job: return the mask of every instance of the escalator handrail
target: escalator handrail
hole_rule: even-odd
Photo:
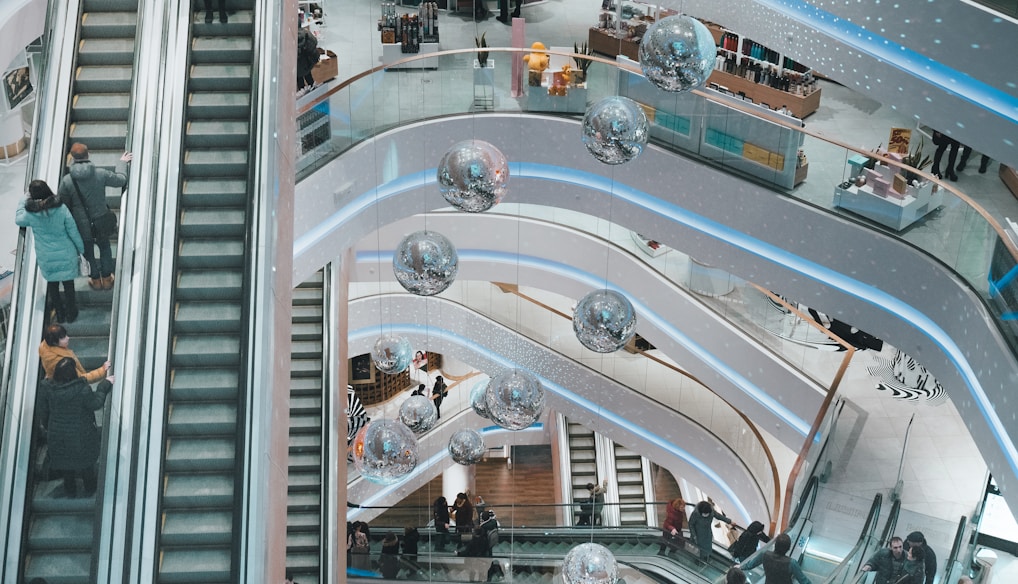
[[[878,542],[879,547],[884,547],[888,544],[894,533],[901,508],[901,502],[900,498],[895,498],[893,502],[883,531]]]
[[[789,524],[796,524],[805,510],[805,518],[808,519],[811,515],[819,487],[819,477],[814,473],[808,480],[803,490],[799,497],[797,504],[790,517]]]
[[[952,545],[952,547],[946,562],[947,569],[956,562],[961,551],[964,546],[964,539],[968,523],[968,518],[963,515],[960,519]]]
[[[882,493],[877,493],[874,498],[857,542],[833,572],[824,580],[824,584],[834,584],[846,578],[845,574],[854,566],[855,570],[851,572],[853,579],[857,576],[862,565],[860,556],[864,555],[873,539],[873,534],[876,528],[882,505]]]

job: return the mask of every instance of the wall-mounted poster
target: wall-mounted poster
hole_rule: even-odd
[[[911,129],[907,128],[891,128],[888,144],[887,152],[905,155],[909,154],[909,146],[911,135]]]
[[[30,70],[28,65],[8,71],[4,76],[4,93],[9,109],[13,110],[32,94],[33,89],[30,78]]]
[[[370,354],[363,354],[350,359],[349,382],[350,385],[358,385],[371,384],[375,383],[375,369]]]

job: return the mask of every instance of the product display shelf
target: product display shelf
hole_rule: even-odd
[[[588,35],[588,46],[594,52],[610,56],[624,55],[633,60],[638,60],[639,43],[646,28],[661,18],[677,14],[676,11],[654,4],[624,0],[615,3],[604,0],[597,25],[590,28]]]
[[[412,56],[424,54],[432,54],[437,53],[440,49],[439,43],[431,43],[421,42],[417,53],[403,53],[400,43],[383,43],[381,60],[382,64],[387,65]],[[438,61],[436,57],[435,59],[422,59],[390,67],[390,69],[433,69],[438,67]]]
[[[911,225],[943,204],[943,193],[931,182],[921,182],[918,186],[908,185],[902,193],[885,188],[893,177],[894,170],[878,164],[872,169],[866,169],[867,157],[855,154],[848,161],[850,180],[835,187],[834,206],[847,210],[899,231]],[[858,185],[857,180],[861,176],[867,176],[867,184]]]
[[[793,116],[802,119],[815,112],[819,107],[822,91],[818,89],[807,95],[799,95],[757,83],[741,77],[718,70],[714,70],[708,80],[708,87],[723,92],[729,92],[735,95],[742,93],[747,99],[751,99],[754,103],[764,105],[775,111],[785,105]]]
[[[571,58],[561,54],[549,54],[549,66],[541,75],[541,86],[527,86],[528,99],[527,106],[528,111],[556,112],[565,113],[583,113],[586,109],[588,92],[585,83],[565,86],[565,95],[553,95],[550,91],[555,82],[556,74],[561,72],[564,65],[575,66]],[[553,52],[572,53],[572,47],[561,47],[551,46],[548,50]]]

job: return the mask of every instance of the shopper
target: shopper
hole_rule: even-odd
[[[726,523],[731,523],[731,519],[714,511],[712,504],[707,501],[700,501],[688,521],[691,541],[697,546],[700,560],[707,561],[713,550],[713,538],[711,524],[713,519],[717,519]]]
[[[745,571],[751,570],[758,565],[762,564],[764,569],[766,584],[792,584],[793,578],[801,584],[811,584],[810,580],[806,577],[798,563],[794,562],[787,554],[791,548],[791,540],[788,534],[782,533],[775,538],[774,549],[762,553],[737,567]]]
[[[74,322],[78,316],[74,280],[79,274],[78,256],[83,253],[85,248],[70,211],[44,181],[34,179],[29,185],[29,197],[20,201],[14,222],[20,227],[31,227],[38,266],[43,278],[47,282],[46,313],[47,320],[53,311],[58,322]],[[62,282],[64,294],[59,293]]]
[[[91,265],[89,285],[92,289],[112,290],[114,279],[113,273],[115,267],[109,238],[116,236],[115,223],[103,222],[103,218],[111,214],[106,202],[106,187],[124,187],[127,183],[127,165],[132,159],[132,153],[124,153],[118,162],[116,173],[97,167],[89,160],[89,150],[83,143],[74,143],[70,150],[71,162],[68,173],[61,180],[58,190],[60,197],[70,209],[84,244],[84,255]],[[95,258],[95,247],[99,248],[99,262]]]
[[[967,165],[967,163],[972,153],[973,149],[967,145],[963,145],[960,158],[956,167],[956,172],[962,172]],[[982,154],[978,171],[981,174],[985,174],[991,161],[991,158],[985,154]]]
[[[456,532],[459,534],[470,533],[473,528],[473,507],[465,493],[458,493],[456,499],[452,507],[456,526]]]
[[[315,83],[312,73],[314,67],[318,62],[320,58],[317,39],[306,27],[300,27],[298,31],[297,46],[297,87],[298,95],[314,87]]]
[[[204,0],[204,5],[206,13],[204,20],[206,24],[210,24],[214,22],[213,0]],[[228,15],[226,9],[226,0],[217,0],[220,23],[227,24],[228,22]]]
[[[100,454],[100,435],[96,426],[94,411],[102,408],[115,380],[112,375],[106,377],[93,392],[86,380],[78,374],[76,360],[66,357],[57,362],[52,380],[44,379],[41,383],[45,388],[39,414],[43,423],[48,430],[50,469],[62,476],[66,496],[73,498],[77,496],[76,478],[82,478],[85,497],[95,494],[97,484],[97,474],[95,466]]]
[[[747,584],[747,578],[744,572],[739,567],[733,566],[727,571],[725,579],[725,584]]]
[[[904,573],[904,567],[906,558],[902,538],[893,536],[890,543],[890,547],[879,549],[871,556],[861,568],[863,572],[873,571],[875,575],[873,584],[896,584],[901,578]]]
[[[353,531],[348,537],[348,546],[350,550],[351,561],[350,567],[361,570],[369,570],[371,561],[369,556],[370,550],[369,528],[365,522],[358,521],[353,524]]]
[[[770,539],[764,532],[764,523],[757,521],[753,521],[732,545],[729,550],[733,558],[737,562],[744,560],[756,552],[758,545],[761,541],[766,543]]]
[[[682,532],[683,526],[686,522],[686,514],[685,510],[686,504],[682,497],[680,496],[669,503],[666,509],[666,517],[662,527],[662,539],[659,545],[658,555],[663,555],[667,552],[670,553],[682,547],[684,542],[684,537]]]
[[[379,558],[379,569],[383,578],[390,580],[396,579],[399,569],[399,552],[400,544],[396,535],[392,532],[388,532],[382,542]]]
[[[450,518],[449,507],[445,496],[440,496],[434,501],[432,514],[434,523],[435,535],[435,540],[432,547],[434,551],[444,551],[448,541]]]
[[[904,571],[906,577],[897,581],[896,584],[924,584],[924,582],[931,582],[936,574],[928,575],[926,571],[925,560],[925,547],[920,544],[915,546],[911,546],[907,552],[904,564]]]
[[[933,584],[937,570],[937,561],[935,552],[928,545],[922,532],[918,531],[913,531],[906,538],[906,545],[908,549],[919,547],[923,548],[924,574],[925,584]]]
[[[70,358],[74,361],[78,375],[84,378],[90,384],[95,383],[104,378],[111,365],[110,361],[105,361],[102,366],[91,371],[86,372],[73,351],[69,347],[70,338],[65,327],[54,323],[46,328],[43,335],[43,340],[40,344],[39,349],[40,362],[44,370],[46,379],[53,379],[54,370],[59,361],[65,358]]]
[[[448,394],[448,388],[442,376],[437,375],[432,390],[431,400],[433,400],[437,414],[437,419],[441,419],[440,408],[444,399]]]
[[[939,178],[947,178],[952,181],[957,181],[957,176],[954,169],[958,153],[959,142],[935,130],[933,132],[933,141],[938,147],[934,155],[932,173]],[[939,170],[944,151],[950,148],[947,166],[943,173]]]
[[[508,12],[509,0],[498,0],[498,2],[500,13],[496,20],[508,25],[510,22]],[[522,0],[513,0],[515,7],[511,15],[514,19],[520,17],[520,13]]]
[[[420,536],[416,527],[407,525],[404,530],[404,536],[402,540],[402,551],[406,560],[415,566],[417,562]]]

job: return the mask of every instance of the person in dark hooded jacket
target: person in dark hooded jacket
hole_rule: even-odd
[[[91,265],[89,284],[92,289],[112,289],[114,280],[113,272],[115,267],[110,242],[111,234],[93,233],[90,218],[95,219],[108,212],[106,200],[106,187],[123,187],[127,185],[126,164],[132,160],[132,154],[126,153],[122,156],[115,172],[96,167],[89,159],[89,150],[84,144],[74,143],[70,150],[71,163],[68,174],[62,178],[58,188],[58,194],[71,211],[84,244],[84,255]],[[99,247],[99,262],[95,258],[95,246]]]
[[[111,374],[99,383],[95,392],[78,373],[75,360],[67,356],[56,365],[52,380],[42,380],[43,397],[38,414],[48,431],[50,469],[62,476],[66,493],[70,498],[77,495],[76,478],[81,476],[86,497],[95,493],[97,485],[96,463],[100,453],[100,435],[95,422],[94,411],[102,408],[115,380]]]
[[[307,87],[313,87],[315,83],[312,73],[313,67],[318,63],[319,58],[317,38],[310,31],[303,27],[298,30],[297,65],[297,90],[300,91]]]
[[[33,180],[29,185],[29,198],[21,201],[16,212],[15,223],[20,226],[32,228],[33,238],[38,267],[47,283],[46,311],[48,316],[51,310],[55,310],[58,322],[74,322],[78,315],[74,284],[74,280],[78,275],[78,255],[84,252],[83,243],[68,209],[43,180]],[[60,293],[60,282],[63,283],[64,295]]]

